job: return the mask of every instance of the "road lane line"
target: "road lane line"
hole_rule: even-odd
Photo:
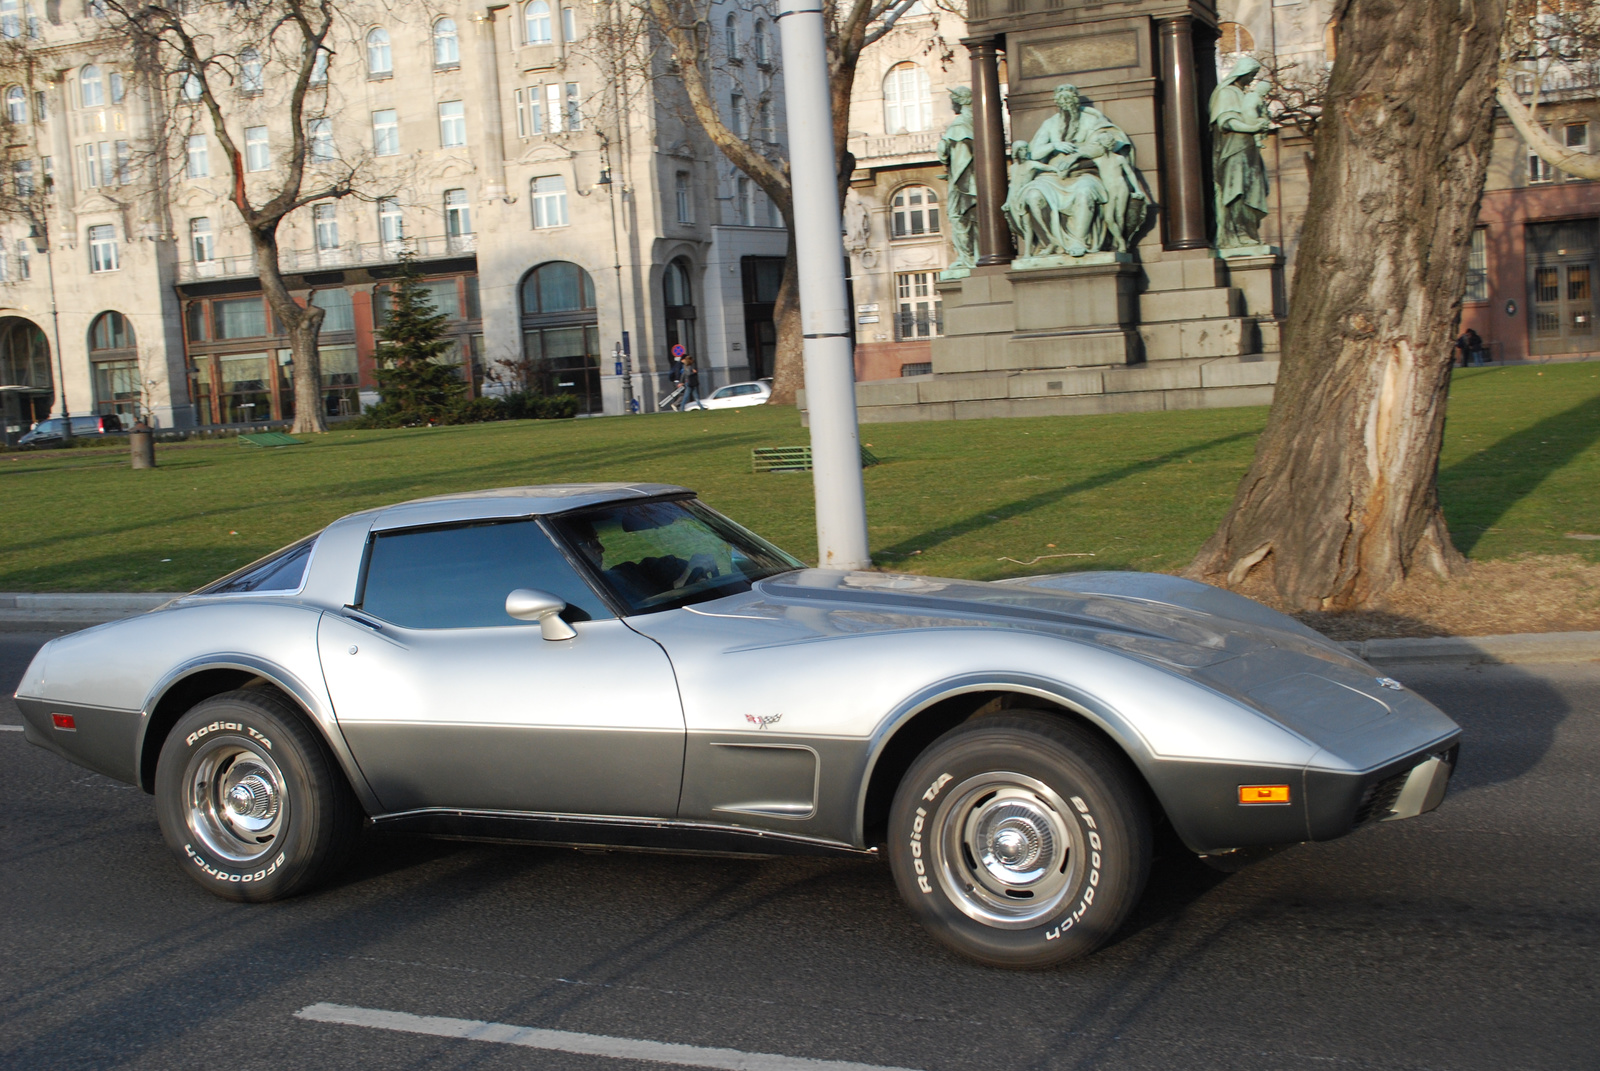
[[[6,731],[21,732],[25,731],[25,726],[21,725],[13,725],[7,724],[5,725],[0,725],[0,731]]]
[[[844,1061],[824,1060],[650,1041],[434,1016],[419,1016],[406,1013],[341,1005],[322,1002],[298,1010],[295,1016],[306,1020],[427,1035],[516,1045],[537,1049],[727,1071],[910,1071],[906,1069]]]

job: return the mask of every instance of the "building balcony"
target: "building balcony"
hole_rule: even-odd
[[[851,139],[849,146],[851,152],[856,156],[856,167],[881,166],[888,163],[904,164],[921,159],[931,162],[936,161],[936,149],[942,133],[937,129],[910,133],[869,136]]]
[[[398,263],[402,254],[410,253],[420,260],[432,260],[474,254],[477,247],[476,234],[453,236],[426,236],[387,242],[350,243],[326,249],[317,248],[280,250],[279,267],[283,273],[290,274]],[[256,276],[253,256],[220,256],[207,261],[186,260],[179,263],[179,283],[189,283],[205,280],[250,277]]]

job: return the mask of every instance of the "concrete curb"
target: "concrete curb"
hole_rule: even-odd
[[[1526,664],[1600,661],[1600,632],[1564,632],[1460,637],[1378,639],[1346,642],[1342,646],[1374,665],[1421,665]],[[134,616],[156,608],[185,593],[0,593],[0,628],[79,628]]]

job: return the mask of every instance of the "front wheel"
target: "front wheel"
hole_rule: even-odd
[[[235,691],[205,700],[180,718],[165,741],[159,757],[155,785],[157,813],[164,838],[187,873],[215,895],[239,901],[269,901],[293,895],[331,877],[347,859],[362,821],[359,806],[327,748],[290,703],[267,691]]]
[[[1029,968],[1058,964],[1093,952],[1122,925],[1143,891],[1151,856],[1150,821],[1144,795],[1125,759],[1090,732],[1061,718],[1038,712],[1017,712],[974,719],[948,732],[919,756],[903,779],[890,810],[888,855],[897,885],[916,918],[941,942],[973,959],[996,967]]]

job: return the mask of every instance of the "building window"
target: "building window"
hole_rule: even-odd
[[[45,122],[49,120],[48,103],[48,99],[46,94],[43,90],[34,92],[34,113],[37,122]]]
[[[445,101],[438,105],[440,140],[441,147],[458,147],[466,145],[466,126],[464,116],[464,106],[462,101]]]
[[[113,70],[108,75],[110,98],[112,104],[119,104],[123,102],[125,95],[124,79],[120,72]]]
[[[28,121],[28,108],[26,92],[21,86],[11,86],[6,91],[5,98],[6,118],[12,123],[24,123]]]
[[[771,46],[767,26],[764,21],[758,20],[755,25],[754,36],[755,55],[758,65],[769,66],[771,62]]]
[[[739,27],[737,15],[729,14],[725,22],[725,49],[728,60],[735,62],[739,61],[740,48],[739,43]]]
[[[390,197],[378,200],[378,216],[380,239],[388,251],[393,251],[404,239],[403,217],[399,201]]]
[[[935,272],[897,273],[896,280],[897,310],[896,321],[896,341],[902,341],[942,336],[942,304],[934,288]]]
[[[746,226],[753,226],[755,217],[754,208],[754,195],[755,189],[748,177],[741,176],[737,179],[736,188],[736,211],[739,224]]]
[[[771,102],[763,100],[758,104],[757,121],[757,132],[760,139],[770,143],[776,141]]]
[[[566,182],[564,176],[543,176],[531,180],[531,197],[533,216],[533,225],[536,229],[563,226],[568,223]]]
[[[330,54],[326,49],[319,48],[314,60],[308,84],[315,86],[323,86],[327,85]]]
[[[590,274],[574,263],[557,261],[541,265],[524,277],[520,292],[525,357],[537,370],[534,388],[544,395],[569,394],[577,398],[579,412],[601,412],[598,327],[594,284]]]
[[[398,155],[400,151],[397,112],[391,109],[372,112],[373,146],[375,155],[380,156]]]
[[[96,273],[115,271],[119,269],[118,246],[113,225],[97,225],[89,227],[88,231],[91,272]]]
[[[1219,54],[1229,54],[1249,52],[1255,50],[1255,43],[1248,29],[1236,22],[1219,22],[1218,27],[1219,36],[1216,47]]]
[[[461,237],[472,233],[469,203],[465,189],[451,189],[444,192],[444,208],[446,232],[447,237]]]
[[[1564,144],[1568,149],[1585,153],[1589,152],[1589,123],[1568,123],[1564,129]],[[1569,175],[1568,178],[1574,178],[1578,176]]]
[[[939,233],[938,195],[932,189],[924,186],[906,186],[896,191],[891,201],[892,237],[908,237]]]
[[[21,4],[19,0],[0,0],[0,36],[10,40],[20,37],[22,33]]]
[[[339,245],[339,233],[335,205],[331,203],[313,205],[313,219],[316,248],[320,251],[327,251],[337,249]]]
[[[436,67],[451,67],[458,66],[460,61],[458,31],[454,20],[449,18],[441,18],[433,24],[433,45],[434,63]]]
[[[88,188],[96,188],[116,184],[114,161],[111,142],[91,142],[78,147],[79,168],[83,187]]]
[[[33,170],[33,162],[29,160],[22,160],[13,162],[13,172],[15,195],[20,199],[25,199],[33,196],[35,189]]]
[[[137,418],[142,398],[140,370],[135,335],[131,325],[120,312],[106,311],[95,317],[88,332],[88,353],[91,364],[96,410],[100,414],[116,414],[124,418],[124,426],[130,426]]]
[[[551,83],[544,87],[546,99],[547,130],[552,133],[559,133],[563,130],[562,113],[561,88],[560,83]]]
[[[202,178],[209,176],[208,151],[206,135],[189,135],[186,140],[186,173],[189,178]]]
[[[677,217],[677,222],[688,224],[694,222],[692,189],[689,172],[678,171],[675,177],[675,186]]]
[[[331,118],[317,118],[310,121],[309,127],[311,158],[313,162],[322,163],[333,161],[336,157]]]
[[[271,160],[268,139],[268,130],[266,126],[247,127],[245,131],[246,154],[246,169],[250,172],[262,172],[271,169]]]
[[[239,58],[240,67],[239,90],[246,95],[260,95],[264,88],[263,66],[260,54],[254,48],[243,50]]]
[[[211,302],[215,339],[219,341],[246,338],[265,337],[269,332],[264,302],[261,296],[228,300],[215,300]]]
[[[515,92],[519,138],[542,134],[544,130],[543,89],[538,86],[530,86],[525,90],[520,89]]]
[[[747,136],[745,120],[745,98],[741,93],[735,92],[730,94],[729,127],[732,133],[736,136],[742,138]]]
[[[94,65],[87,65],[81,69],[78,79],[81,105],[85,108],[103,106],[105,102],[103,81],[99,67]]]
[[[1530,148],[1528,155],[1528,183],[1535,184],[1553,182],[1556,176],[1556,169]]]
[[[576,9],[572,7],[562,7],[561,12],[564,41],[569,43],[579,40],[579,34],[576,19]]]
[[[204,92],[204,86],[199,76],[191,71],[181,70],[180,94],[183,100],[193,103],[200,100]]]
[[[199,263],[211,262],[214,258],[214,241],[211,220],[207,217],[200,217],[189,220],[190,241],[193,260]]]
[[[115,163],[114,184],[119,185],[126,185],[131,182],[130,163],[130,150],[129,143],[125,141],[118,141],[114,143],[115,155]]]
[[[393,72],[390,36],[384,28],[373,28],[367,35],[366,43],[368,74],[369,78],[390,77]]]
[[[1487,301],[1489,297],[1486,255],[1486,240],[1487,226],[1477,226],[1473,233],[1463,296],[1463,300],[1469,302]]]
[[[932,101],[928,74],[920,65],[908,62],[895,65],[888,73],[883,84],[886,134],[896,134],[929,130],[932,123]]]
[[[551,44],[551,30],[550,9],[547,0],[531,0],[524,7],[524,21],[525,43],[530,45]]]
[[[349,292],[341,287],[315,291],[311,298],[312,305],[323,309],[326,313],[320,330],[327,332],[349,331],[354,330],[353,304]]]
[[[566,86],[565,121],[567,130],[576,132],[582,129],[582,114],[579,84],[574,82],[568,82]]]

